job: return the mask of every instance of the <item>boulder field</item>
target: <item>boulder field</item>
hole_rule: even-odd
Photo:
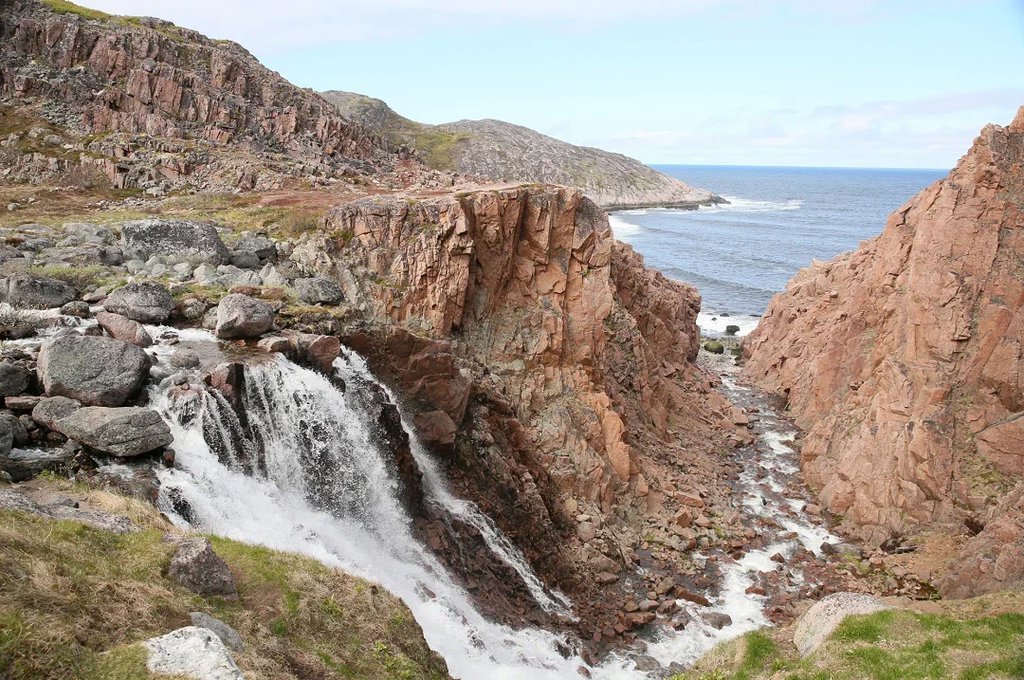
[[[930,573],[944,594],[966,596],[1024,585],[1024,204],[1024,111],[1007,127],[987,125],[948,177],[924,190],[890,217],[882,234],[853,252],[803,270],[772,301],[762,322],[745,344],[746,376],[768,389],[785,395],[796,423],[806,431],[801,453],[804,478],[817,492],[824,508],[842,517],[846,530],[876,543],[910,534],[953,535],[958,548],[944,551]]]

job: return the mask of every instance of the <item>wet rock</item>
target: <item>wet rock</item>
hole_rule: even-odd
[[[76,300],[65,304],[60,309],[61,315],[70,316],[78,318],[87,318],[92,314],[88,303],[81,300]]]
[[[148,347],[152,345],[153,341],[149,333],[142,324],[119,314],[108,312],[98,312],[96,316],[97,323],[112,337],[140,347]]]
[[[725,349],[723,343],[716,341],[705,341],[703,348],[710,353],[717,354],[724,354]]]
[[[221,338],[228,339],[257,337],[271,330],[274,322],[274,312],[272,307],[265,302],[245,295],[232,294],[224,297],[220,302],[217,309],[216,334]]]
[[[21,273],[9,275],[6,279],[0,279],[0,302],[5,302],[16,308],[29,309],[47,309],[58,308],[77,299],[78,295],[75,289],[67,283],[58,280],[40,277],[35,277]]]
[[[73,457],[73,452],[62,448],[34,449],[9,449],[4,454],[5,430],[5,424],[4,419],[0,418],[0,470],[7,473],[14,482],[18,482],[31,479],[45,471],[60,473],[65,473]]]
[[[710,606],[710,601],[702,595],[690,591],[683,587],[677,586],[674,591],[675,596],[679,599],[685,600],[704,607]]]
[[[458,427],[445,412],[437,410],[416,414],[413,421],[421,440],[426,444],[448,446],[454,444]]]
[[[238,668],[224,644],[215,632],[203,627],[189,626],[164,635],[146,640],[143,644],[148,651],[147,668],[149,672],[205,680],[244,680],[244,676]]]
[[[137,346],[113,338],[66,335],[44,344],[38,357],[37,372],[47,396],[65,396],[93,406],[120,406],[137,393],[148,374],[151,363],[149,356]]]
[[[192,322],[201,320],[207,311],[207,305],[203,300],[193,297],[189,297],[181,300],[172,311],[172,317],[183,321]]]
[[[244,644],[239,634],[230,626],[222,621],[202,612],[191,612],[190,616],[193,626],[204,628],[213,632],[226,646],[235,651],[244,651]]]
[[[219,392],[231,403],[236,406],[239,402],[244,384],[244,365],[239,362],[226,362],[217,366],[204,377],[205,383]]]
[[[701,615],[701,617],[707,624],[716,629],[720,630],[733,623],[731,616],[721,612],[706,612]]]
[[[222,558],[215,553],[209,540],[205,538],[190,538],[182,542],[173,555],[168,571],[168,575],[183,586],[202,596],[237,596],[233,577],[229,568]]]
[[[292,345],[289,338],[280,336],[262,337],[257,343],[257,347],[262,350],[269,353],[276,353],[289,354],[292,350]]]
[[[301,278],[293,280],[293,285],[303,301],[312,304],[336,304],[343,300],[343,293],[338,283],[333,279],[325,277],[315,277],[311,278]]]
[[[114,291],[105,299],[103,306],[106,311],[120,315],[137,322],[159,324],[167,320],[174,305],[173,299],[165,287],[156,283],[143,281],[130,283]]]
[[[340,354],[340,340],[335,336],[300,333],[289,338],[295,358],[299,362],[310,366],[324,373],[329,374],[333,372],[333,364]]]
[[[150,219],[125,223],[121,227],[121,244],[125,257],[146,260],[155,255],[171,256],[180,261],[186,261],[193,265],[208,264],[219,265],[229,261],[229,251],[220,238],[215,227],[211,224],[180,220],[158,219]]]
[[[734,336],[740,331],[740,327],[734,324],[730,324],[726,326],[725,331],[726,335]]]
[[[10,397],[19,395],[27,390],[31,384],[32,375],[30,371],[24,367],[19,365],[6,362],[0,362],[0,397]]]
[[[793,635],[794,644],[803,657],[808,655],[824,642],[847,616],[872,613],[892,608],[873,596],[858,593],[840,592],[828,596],[817,602],[796,622]]]
[[[184,349],[179,349],[170,357],[170,364],[176,368],[194,368],[200,366],[200,358],[195,351]]]
[[[57,421],[56,429],[64,435],[93,449],[119,457],[131,457],[150,452],[172,443],[173,438],[167,425],[154,409],[138,407],[109,408],[105,407],[84,407]]]
[[[56,422],[70,415],[83,405],[76,400],[61,396],[43,398],[33,409],[31,414],[32,420],[40,426],[51,430],[55,428]]]

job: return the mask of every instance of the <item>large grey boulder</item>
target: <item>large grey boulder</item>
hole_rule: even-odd
[[[32,408],[31,417],[36,424],[51,430],[55,428],[58,421],[70,415],[81,407],[81,403],[73,399],[61,396],[56,396],[43,399]]]
[[[277,253],[276,242],[266,236],[254,234],[245,230],[233,246],[235,252],[250,252],[255,254],[259,259],[264,260],[275,257]]]
[[[136,394],[146,378],[151,364],[150,358],[141,348],[117,339],[93,336],[67,335],[55,339],[43,345],[37,361],[38,377],[47,396],[65,396],[92,406],[120,406]]]
[[[11,453],[14,443],[15,427],[11,419],[0,417],[0,458],[7,457]]]
[[[173,299],[167,289],[159,284],[145,281],[130,283],[113,291],[106,299],[103,304],[104,309],[108,312],[121,315],[131,320],[144,323],[162,323],[167,320],[174,305]]]
[[[0,302],[6,302],[16,308],[31,309],[46,309],[59,308],[78,297],[76,290],[68,284],[59,280],[42,277],[36,277],[23,273],[10,274],[6,279],[0,279]]]
[[[271,330],[274,322],[274,310],[270,305],[263,301],[241,294],[230,294],[221,299],[217,309],[216,335],[221,338],[228,339],[257,337]]]
[[[328,277],[296,278],[293,284],[301,299],[309,304],[336,304],[342,301],[343,297],[342,289],[336,281]]]
[[[155,409],[139,407],[110,408],[106,407],[84,407],[57,421],[54,427],[62,434],[92,449],[119,457],[132,457],[153,451],[173,443],[173,438],[168,427]]]
[[[847,616],[869,614],[892,608],[874,596],[859,593],[841,592],[829,595],[814,604],[796,623],[793,636],[794,643],[801,655],[805,656],[811,653],[824,642]]]
[[[0,362],[0,397],[5,397],[18,396],[27,390],[31,382],[31,372],[22,366],[5,362]]]
[[[171,632],[165,635],[146,640],[143,644],[148,652],[147,669],[153,673],[192,678],[199,680],[244,680],[244,676],[233,660],[228,650],[218,636],[207,628],[196,626],[188,626]]]
[[[194,626],[205,628],[215,633],[226,646],[236,651],[244,651],[244,643],[241,637],[235,629],[222,621],[203,612],[190,612],[190,618]]]
[[[121,224],[121,245],[126,259],[138,258],[145,261],[154,255],[166,255],[178,261],[186,261],[193,265],[204,263],[217,265],[228,261],[230,253],[212,224],[198,222],[167,219],[147,219]]]
[[[210,541],[206,538],[198,537],[182,541],[173,555],[168,571],[168,575],[183,586],[202,596],[236,596],[236,591],[233,577],[226,562],[213,551]]]
[[[119,314],[108,312],[98,312],[95,317],[98,324],[112,337],[140,347],[147,347],[153,344],[152,337],[142,324]]]
[[[63,448],[49,448],[45,449],[31,448],[24,449],[14,448],[6,454],[0,456],[0,470],[7,473],[15,483],[31,479],[45,471],[65,472],[73,457],[73,451]],[[0,437],[2,437],[4,424],[0,424]]]

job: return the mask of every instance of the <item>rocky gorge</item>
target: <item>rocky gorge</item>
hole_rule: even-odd
[[[344,116],[317,94],[291,85],[241,48],[156,19],[112,16],[61,2],[14,1],[0,7],[0,194],[10,203],[0,217],[0,466],[0,519],[12,528],[0,558],[11,574],[58,573],[66,580],[0,579],[0,631],[17,630],[0,671],[20,677],[94,677],[112,658],[194,677],[670,677],[717,642],[772,623],[784,631],[809,605],[838,590],[924,601],[936,592],[958,597],[1020,586],[1019,387],[1019,190],[1021,122],[988,128],[951,177],[913,200],[865,250],[801,274],[743,346],[744,368],[701,349],[698,290],[646,267],[640,254],[614,237],[593,190],[543,184],[498,184],[425,165],[416,149]],[[137,620],[121,621],[85,598],[64,603],[60,591],[107,593]],[[963,556],[953,564],[925,559],[952,544]],[[77,674],[51,665],[76,656],[93,665]],[[920,527],[938,529],[929,543],[915,543]],[[838,597],[874,612],[874,599]],[[188,664],[197,645],[215,651]]]

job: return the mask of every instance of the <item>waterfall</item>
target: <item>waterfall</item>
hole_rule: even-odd
[[[414,535],[411,520],[398,496],[401,486],[392,454],[375,443],[367,394],[382,393],[397,407],[395,396],[371,374],[361,356],[345,348],[333,367],[345,390],[328,378],[277,355],[264,355],[246,364],[238,412],[220,392],[205,387],[198,372],[189,373],[187,386],[171,378],[152,388],[151,401],[167,421],[175,438],[175,469],[160,469],[161,508],[177,522],[207,532],[277,549],[304,554],[350,573],[379,583],[409,605],[429,645],[446,659],[452,676],[469,680],[482,677],[507,680],[576,678],[583,659],[564,652],[572,642],[543,628],[514,629],[486,618],[444,566]],[[758,424],[758,443],[739,453],[746,468],[740,479],[737,508],[748,521],[768,516],[797,538],[781,537],[735,561],[724,560],[720,589],[708,610],[677,600],[694,618],[683,631],[656,630],[645,652],[663,665],[691,663],[716,643],[769,623],[764,612],[764,598],[745,593],[758,573],[781,568],[769,558],[776,551],[789,555],[800,545],[816,552],[821,540],[837,540],[816,522],[791,512],[801,501],[784,496],[784,482],[796,475],[795,452],[786,443],[793,431],[765,408]],[[452,495],[440,470],[403,416],[401,425],[409,437],[411,453],[422,475],[424,501],[442,509],[447,515],[476,529],[493,555],[513,570],[540,607],[557,616],[572,617],[571,604],[565,596],[544,586],[522,553],[475,504]],[[601,680],[634,680],[648,677],[631,658],[612,655],[600,667],[590,667],[591,677]],[[184,341],[216,349],[216,340],[203,330],[176,331]],[[701,618],[705,610],[728,614],[734,622],[719,631]],[[724,375],[725,391],[738,402],[746,390]],[[158,344],[153,351],[161,360],[175,350]],[[799,583],[804,575],[794,572],[790,578]]]
[[[351,573],[380,583],[408,604],[431,647],[445,657],[454,678],[576,678],[581,659],[562,655],[567,641],[551,632],[533,628],[518,630],[490,621],[475,608],[468,594],[416,538],[397,495],[398,483],[387,454],[374,444],[366,414],[327,378],[278,356],[246,365],[240,410],[248,424],[244,427],[223,396],[203,386],[195,373],[187,387],[168,381],[153,389],[152,403],[167,421],[175,438],[176,467],[160,471],[162,509],[178,522],[185,523],[182,500],[188,505],[187,521],[199,530],[278,549],[302,553]],[[522,555],[474,505],[455,498],[446,490],[442,477],[413,437],[416,460],[421,465],[428,499],[477,528],[492,551],[519,574],[540,605],[552,611],[568,611],[568,602],[560,594],[547,592]],[[374,381],[357,356],[351,354],[337,363],[349,380]]]

